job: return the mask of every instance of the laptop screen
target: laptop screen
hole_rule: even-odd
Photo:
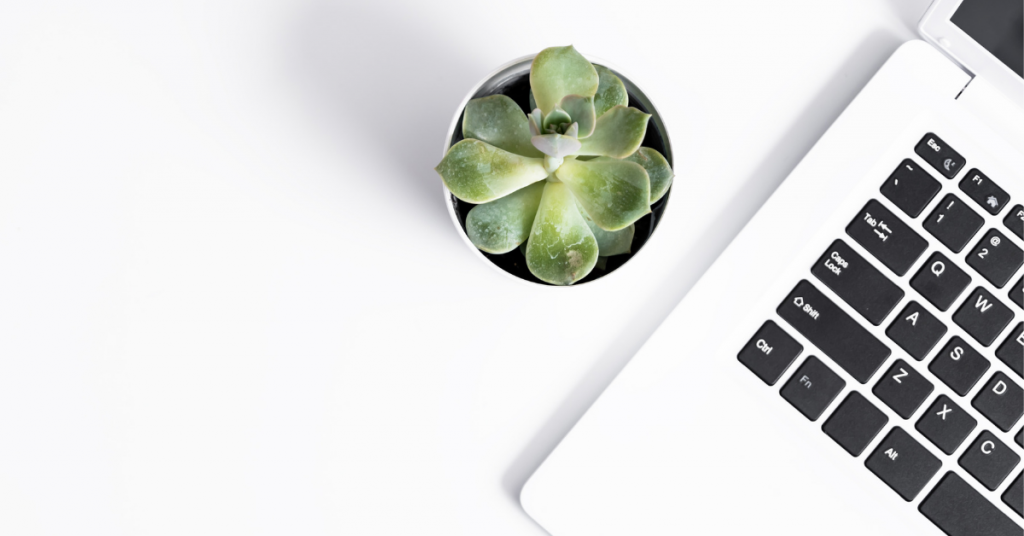
[[[1024,0],[964,0],[952,16],[952,22],[1019,76],[1024,77]]]

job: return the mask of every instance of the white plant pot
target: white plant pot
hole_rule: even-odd
[[[470,90],[457,109],[447,134],[441,156],[445,155],[450,147],[461,139],[461,125],[463,111],[470,100],[500,93],[506,94],[516,100],[516,94],[521,94],[517,101],[527,98],[529,85],[528,77],[534,54],[516,59],[498,68]],[[529,273],[521,254],[516,250],[503,255],[485,254],[471,242],[464,228],[465,214],[474,205],[458,200],[442,183],[446,204],[456,229],[466,244],[480,260],[505,276],[524,283],[534,285],[553,286],[538,280]],[[640,109],[652,115],[643,145],[654,148],[663,154],[669,163],[674,167],[671,146],[667,130],[659,113],[643,91],[618,69],[611,66],[606,62],[587,57],[591,62],[609,68],[621,79],[629,95],[629,105]],[[617,271],[645,246],[663,215],[671,192],[671,187],[662,198],[652,206],[652,213],[637,221],[637,232],[633,244],[634,250],[629,254],[607,257],[607,265],[612,268],[599,272],[597,267],[588,276],[570,287],[604,279]],[[522,93],[524,83],[527,93]],[[645,235],[640,237],[642,227]]]

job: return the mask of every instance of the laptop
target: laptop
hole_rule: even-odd
[[[526,512],[553,536],[638,535],[1023,535],[1024,313],[1022,290],[1024,251],[1024,4],[1019,0],[937,0],[919,23],[921,40],[908,41],[895,52],[524,486],[520,500]]]

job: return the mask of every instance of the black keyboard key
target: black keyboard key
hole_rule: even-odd
[[[1024,251],[1015,245],[996,229],[990,229],[967,257],[967,263],[998,288],[1005,286],[1011,277],[1024,262]]]
[[[947,194],[924,222],[924,228],[955,253],[962,251],[983,225],[984,219],[953,194]]]
[[[912,218],[918,217],[927,205],[941,189],[941,184],[914,162],[909,159],[905,159],[883,184],[880,190],[882,194]]]
[[[910,355],[919,361],[927,355],[948,330],[944,324],[915,301],[911,301],[893,321],[886,332],[887,336],[894,341]]]
[[[780,394],[805,416],[812,421],[816,421],[832,401],[845,386],[845,381],[832,371],[815,356],[809,356],[782,388]]]
[[[986,499],[970,485],[954,472],[947,472],[939,483],[921,503],[918,510],[949,536],[1021,536],[1023,530],[1005,514]]]
[[[959,337],[954,336],[947,343],[930,365],[928,369],[960,396],[965,396],[990,367],[990,362]]]
[[[1022,430],[1019,430],[1015,437],[1015,440],[1019,446],[1024,447],[1024,429],[1020,429]]]
[[[914,231],[876,200],[870,200],[847,227],[845,232],[896,274],[902,276],[906,273],[927,247],[927,241]]]
[[[916,424],[916,429],[946,454],[952,454],[976,427],[977,421],[945,395],[939,395]]]
[[[1020,308],[1024,309],[1024,277],[1022,277],[1013,285],[1011,287],[1008,294],[1012,302],[1016,304]]]
[[[1019,376],[1024,377],[1024,323],[1019,323],[1012,331],[998,348],[995,355]]]
[[[997,371],[989,380],[984,387],[972,401],[972,405],[1002,431],[1007,432],[1013,427],[1024,413],[1024,390],[1003,373]]]
[[[1024,477],[1024,473],[1019,473],[1018,475],[1004,493],[1001,498],[1004,503],[1009,506],[1020,516],[1024,517],[1024,482],[1021,481]]]
[[[826,421],[822,427],[823,431],[849,453],[854,456],[859,456],[885,425],[888,421],[888,417],[857,391],[852,391]]]
[[[984,288],[978,286],[968,297],[953,316],[953,320],[979,342],[986,347],[990,346],[1010,322],[1014,316],[1013,312],[994,297]]]
[[[907,501],[912,501],[941,467],[941,461],[898,426],[892,429],[866,460],[865,466]]]
[[[915,147],[915,152],[930,165],[948,179],[952,178],[965,166],[965,159],[939,138],[932,133],[928,133]]]
[[[739,352],[738,359],[768,385],[774,385],[803,350],[803,346],[780,328],[775,322],[768,320],[762,326]]]
[[[1011,210],[1003,220],[1004,226],[1019,237],[1024,239],[1024,206],[1017,204]]]
[[[959,182],[959,188],[980,206],[992,215],[998,214],[1008,203],[1010,199],[1009,195],[989,178],[975,168],[969,171],[965,177]]]
[[[887,347],[806,280],[801,280],[777,309],[777,313],[799,332],[859,382],[865,384],[892,352]]]
[[[964,469],[991,491],[995,490],[1003,481],[1020,461],[1020,457],[989,431],[985,430],[976,438],[960,458],[959,463]]]
[[[947,311],[971,282],[971,277],[941,253],[934,252],[911,280],[911,286],[941,311]]]
[[[877,269],[841,240],[836,240],[831,245],[812,267],[811,272],[859,313],[874,325],[879,325],[903,297],[904,292]]]
[[[903,360],[899,358],[880,379],[874,387],[872,392],[899,415],[905,419],[909,418],[923,402],[933,390],[933,384]]]

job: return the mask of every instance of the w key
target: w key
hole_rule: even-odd
[[[872,324],[879,325],[903,297],[905,293],[878,270],[841,240],[835,240],[811,269],[812,274],[825,284]]]
[[[1013,312],[982,287],[977,287],[968,297],[953,316],[953,321],[966,331],[979,342],[986,347],[990,346],[1009,323],[1014,316]]]

